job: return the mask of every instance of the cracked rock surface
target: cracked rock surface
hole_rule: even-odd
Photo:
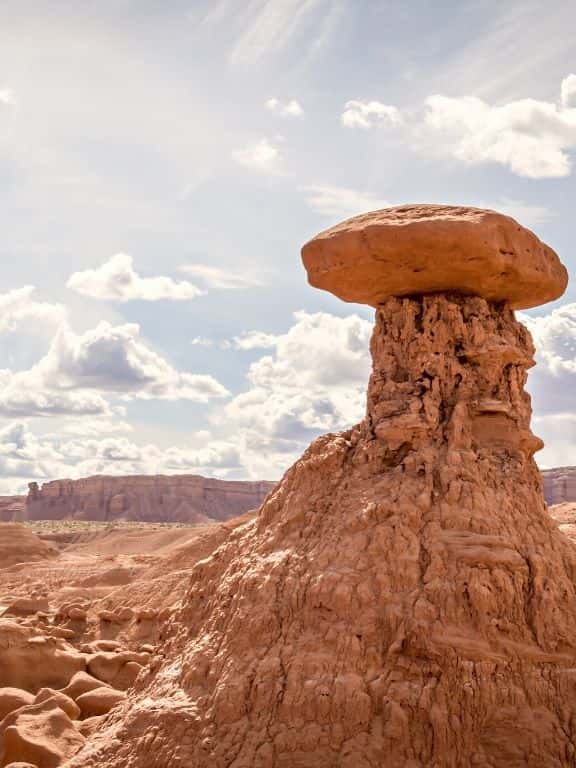
[[[530,400],[523,388],[534,351],[529,333],[506,306],[475,297],[444,293],[408,298],[389,298],[378,307],[371,347],[373,362],[364,421],[350,430],[317,438],[264,503],[257,518],[236,529],[218,550],[195,566],[181,609],[173,619],[163,649],[165,661],[138,680],[127,701],[95,733],[68,768],[192,768],[563,768],[576,765],[576,549],[546,512],[540,476],[532,456],[542,443],[530,431]]]

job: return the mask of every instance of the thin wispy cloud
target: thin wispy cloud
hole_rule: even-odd
[[[492,203],[479,203],[479,207],[491,208],[499,212],[512,217],[525,226],[532,227],[548,223],[553,220],[555,216],[555,212],[546,206],[533,204],[506,197],[503,197]]]
[[[308,24],[316,11],[327,8],[332,4],[332,0],[252,0],[242,26],[242,30],[230,54],[230,60],[233,65],[240,66],[254,65],[271,53],[278,53],[284,50],[297,34]]]
[[[262,286],[263,282],[260,278],[248,273],[239,273],[232,270],[203,264],[190,264],[181,266],[180,271],[199,280],[208,287],[221,290],[238,290]]]
[[[347,218],[367,211],[380,209],[390,206],[390,202],[371,193],[351,188],[328,185],[309,185],[302,188],[308,205],[312,210],[321,215],[332,218]]]

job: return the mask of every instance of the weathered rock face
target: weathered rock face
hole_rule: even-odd
[[[546,502],[551,505],[567,502],[576,502],[576,467],[562,467],[543,471],[544,491]]]
[[[95,735],[69,768],[194,766],[198,768],[340,768],[452,766],[456,768],[566,767],[576,764],[576,550],[545,512],[541,478],[531,455],[540,443],[530,432],[530,401],[523,388],[533,352],[530,335],[507,308],[479,299],[447,294],[388,300],[377,311],[371,347],[373,362],[365,421],[349,431],[316,440],[268,498],[255,521],[237,529],[227,542],[193,571],[190,588],[164,651],[169,661],[153,676],[138,682],[140,692],[108,728]]]
[[[174,476],[133,476],[121,477],[99,476],[76,480],[58,480],[43,484],[41,488],[32,482],[26,504],[25,514],[28,520],[46,520],[70,518],[82,520],[111,521],[117,520],[159,522],[203,522],[228,520],[260,505],[274,484],[269,482],[231,481],[216,480],[193,475],[178,475]]]

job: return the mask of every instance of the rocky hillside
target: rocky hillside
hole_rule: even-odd
[[[56,480],[39,486],[31,482],[28,497],[0,497],[0,521],[78,519],[76,520],[198,523],[229,520],[259,507],[275,483],[263,481],[225,481],[193,475],[159,476],[130,476],[120,477],[98,476],[77,480]]]

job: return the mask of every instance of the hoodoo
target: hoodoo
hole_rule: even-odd
[[[197,565],[182,609],[173,621],[164,651],[165,660],[151,676],[141,679],[125,706],[69,765],[75,767],[204,768],[565,768],[576,765],[576,550],[548,516],[533,454],[542,444],[530,431],[530,401],[524,387],[534,350],[529,333],[514,317],[513,308],[532,306],[562,295],[567,276],[555,253],[511,219],[487,210],[418,205],[386,210],[355,218],[318,236],[302,249],[311,282],[349,301],[361,301],[377,307],[371,349],[373,361],[365,419],[351,430],[318,438],[265,501],[256,520],[241,526],[215,554]]]

